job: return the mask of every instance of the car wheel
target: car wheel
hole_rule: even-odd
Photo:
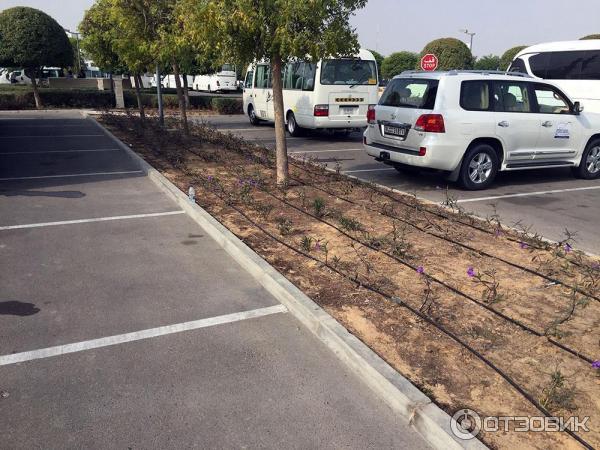
[[[248,108],[248,116],[251,124],[255,126],[259,125],[260,121],[256,115],[256,113],[253,106],[251,104]]]
[[[494,148],[486,144],[479,144],[469,149],[466,153],[462,163],[459,178],[463,187],[469,190],[482,190],[487,188],[494,180],[499,169],[499,160]]]
[[[302,129],[298,125],[296,121],[295,116],[293,112],[289,112],[287,118],[287,130],[291,137],[297,137],[301,135],[302,133]]]
[[[583,179],[594,179],[600,177],[600,139],[595,139],[589,143],[583,153],[579,167],[573,168],[574,175]]]

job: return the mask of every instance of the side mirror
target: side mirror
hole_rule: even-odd
[[[581,102],[577,101],[574,103],[573,110],[575,115],[579,115],[584,109],[584,107],[579,103]]]

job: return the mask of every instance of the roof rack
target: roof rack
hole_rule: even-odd
[[[403,71],[400,75],[423,74],[445,74],[449,75],[468,74],[497,75],[512,76],[526,78],[534,78],[527,74],[519,72],[513,72],[494,70],[458,70],[454,70],[444,71],[425,71],[413,70]]]

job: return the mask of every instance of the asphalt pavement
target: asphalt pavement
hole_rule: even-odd
[[[500,173],[492,187],[484,191],[465,191],[455,184],[447,182],[439,173],[425,172],[414,174],[400,173],[393,168],[377,162],[362,150],[362,134],[356,131],[347,136],[320,131],[312,131],[301,137],[294,138],[288,137],[288,150],[291,155],[301,158],[310,157],[334,167],[340,166],[341,172],[406,192],[441,204],[449,199],[457,202],[466,211],[485,218],[497,213],[505,224],[511,226],[518,225],[532,232],[537,232],[552,240],[561,240],[565,238],[565,228],[576,235],[575,247],[596,254],[600,254],[600,236],[597,225],[600,219],[600,180],[582,180],[574,178],[569,169],[554,169],[504,172]],[[227,116],[205,116],[200,119],[224,131],[228,131],[252,141],[273,147],[275,142],[273,125],[263,124],[253,127],[244,115]]]
[[[130,158],[93,124],[76,113],[0,113],[0,392],[0,448],[357,448],[427,448],[426,444],[327,349],[148,179]]]

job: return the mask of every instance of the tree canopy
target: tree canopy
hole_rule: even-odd
[[[27,7],[13,7],[0,12],[0,66],[24,68],[31,78],[37,108],[43,106],[38,90],[36,79],[40,69],[45,66],[69,67],[73,62],[73,48],[63,28],[51,17],[45,13],[36,9]]]
[[[218,49],[221,61],[238,61],[269,60],[272,68],[273,101],[275,124],[277,164],[277,181],[281,186],[288,183],[287,149],[284,128],[285,124],[281,73],[284,63],[290,59],[311,57],[315,61],[327,56],[351,56],[360,50],[356,33],[348,21],[356,10],[363,7],[367,0],[322,0],[300,1],[276,0],[181,0],[185,13],[184,26],[186,37],[200,49],[209,42]],[[211,35],[211,39],[206,39],[206,34]]]
[[[405,51],[399,51],[391,54],[385,58],[381,67],[381,70],[383,78],[390,79],[404,71],[409,70],[413,70],[419,61],[419,57],[416,53]]]
[[[522,50],[528,47],[524,45],[520,46],[518,46],[508,49],[502,56],[500,62],[500,69],[503,70],[507,70],[516,55]]]
[[[579,39],[582,40],[589,40],[600,39],[600,34],[592,34],[585,36]]]
[[[44,66],[51,66],[66,67],[71,65],[73,61],[73,49],[63,28],[51,17],[45,13],[36,9],[27,7],[13,7],[0,12],[0,66],[20,67],[31,70],[36,70]]]
[[[452,38],[442,38],[429,42],[422,51],[418,60],[414,67],[420,69],[420,58],[429,53],[436,55],[439,61],[438,70],[469,69],[473,68],[473,57],[469,48],[465,43],[458,39]]]

